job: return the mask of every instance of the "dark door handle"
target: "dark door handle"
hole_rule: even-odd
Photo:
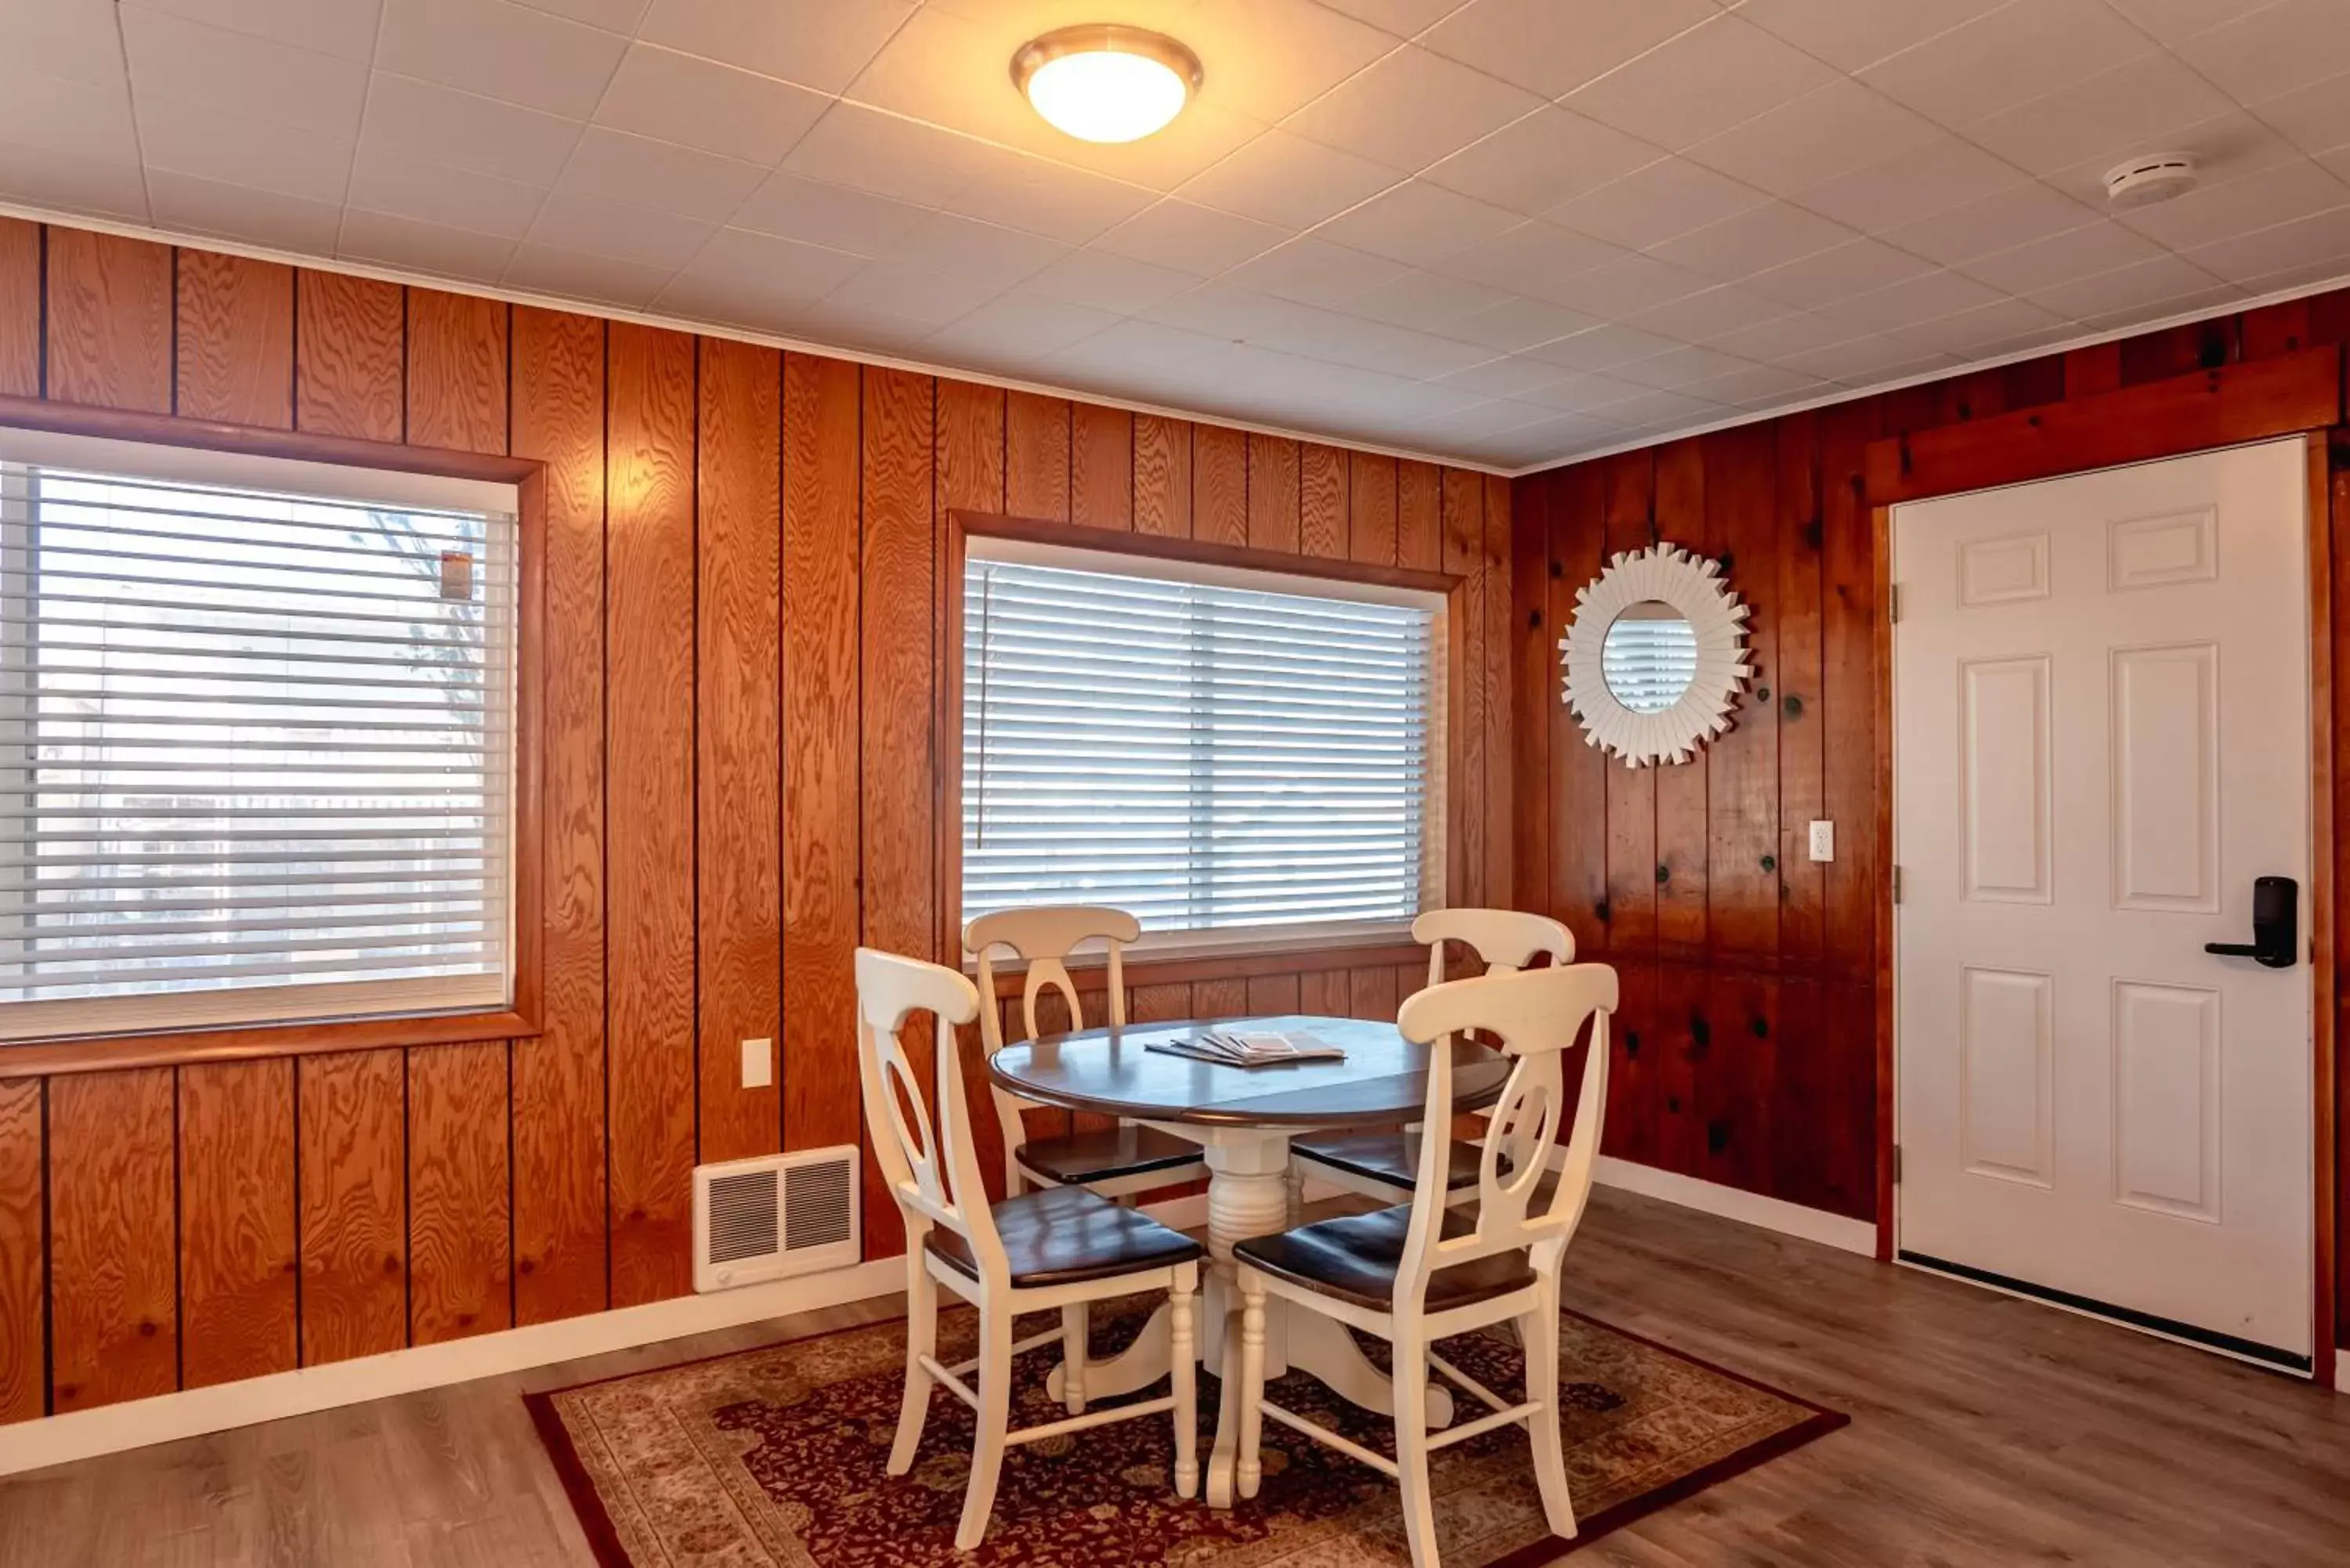
[[[2298,961],[2298,887],[2293,877],[2265,876],[2255,878],[2253,896],[2253,941],[2250,943],[2206,943],[2206,952],[2225,956],[2250,957],[2267,968],[2291,968]]]

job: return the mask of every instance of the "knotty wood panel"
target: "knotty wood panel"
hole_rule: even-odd
[[[1014,514],[1054,521],[1070,520],[1070,456],[1071,405],[1069,400],[1013,390],[1006,395],[1006,510]]]
[[[1440,485],[1441,569],[1467,579],[1461,598],[1463,625],[1447,627],[1447,637],[1465,642],[1460,711],[1453,719],[1461,728],[1461,743],[1451,748],[1458,774],[1448,781],[1448,791],[1459,792],[1460,808],[1449,813],[1456,829],[1446,848],[1462,872],[1474,871],[1473,884],[1463,884],[1463,894],[1480,903],[1506,903],[1511,889],[1505,887],[1497,891],[1485,885],[1484,864],[1489,822],[1482,805],[1497,768],[1506,780],[1510,759],[1489,753],[1485,722],[1490,703],[1510,701],[1507,687],[1496,691],[1483,673],[1492,654],[1486,627],[1489,594],[1502,592],[1503,643],[1506,649],[1507,584],[1494,581],[1483,568],[1483,483],[1480,476],[1463,470],[1444,469]]]
[[[872,607],[898,607],[897,610],[863,617],[859,664],[863,694],[862,744],[863,940],[870,946],[918,958],[935,959],[939,926],[933,846],[935,673],[932,625],[919,608],[934,603],[931,467],[934,446],[932,382],[920,374],[868,368],[863,373],[863,588]],[[902,1226],[875,1164],[867,1161],[866,1256],[888,1257],[903,1250]],[[1006,467],[1015,487],[1020,471],[1016,448]],[[928,1053],[927,1032],[909,1043]]]
[[[741,1042],[762,1040],[772,1063],[781,1009],[780,534],[781,355],[755,346],[706,337],[701,340],[697,563],[698,910],[700,956],[700,1162],[709,1163],[775,1152],[781,1147],[780,1090],[742,1087]]]
[[[22,219],[0,216],[0,394],[29,397],[40,395],[42,308],[42,226]]]
[[[1826,817],[1839,824],[1835,859],[1824,869],[1825,949],[1829,971],[1847,979],[1873,981],[1876,972],[1877,855],[1872,827],[1876,808],[1875,753],[1870,732],[1877,704],[1875,544],[1861,471],[1866,444],[1881,429],[1876,406],[1855,402],[1822,411],[1820,428],[1823,578],[1821,700],[1825,712],[1824,802]]]
[[[1511,484],[1496,476],[1484,477],[1482,556],[1478,566],[1485,582],[1476,596],[1482,603],[1479,652],[1471,672],[1484,689],[1479,701],[1486,764],[1482,798],[1476,804],[1487,821],[1482,873],[1466,877],[1466,897],[1478,904],[1500,904],[1511,886],[1516,814],[1506,763],[1513,750],[1514,706],[1510,696],[1512,661],[1509,576],[1513,568],[1515,534]],[[1540,815],[1538,794],[1525,815]]]
[[[1125,410],[1076,402],[1071,409],[1070,520],[1080,524],[1125,531],[1135,526],[1134,417]]]
[[[544,550],[546,618],[543,658],[543,1017],[540,1035],[515,1043],[513,1055],[515,1316],[521,1324],[539,1323],[604,1308],[607,1299],[605,1161],[604,651],[605,332],[598,319],[529,307],[514,312],[515,381],[513,442],[515,453],[546,462]]]
[[[1300,487],[1300,554],[1342,559],[1349,555],[1348,454],[1341,449],[1311,442],[1301,443],[1299,451]]]
[[[1243,545],[1249,542],[1248,492],[1248,441],[1244,432],[1202,423],[1192,427],[1194,507],[1191,534],[1194,538],[1219,544]]]
[[[1295,554],[1300,550],[1300,491],[1299,442],[1290,438],[1252,433],[1248,439],[1248,524],[1246,543],[1253,548]]]
[[[1502,837],[1512,863],[1510,874],[1486,884],[1486,901],[1541,913],[1551,913],[1549,837],[1556,807],[1551,793],[1551,741],[1549,705],[1558,701],[1555,659],[1557,632],[1549,625],[1547,611],[1548,565],[1545,500],[1552,486],[1546,482],[1525,481],[1518,484],[1524,511],[1511,536],[1507,582],[1492,579],[1486,590],[1488,597],[1507,588],[1511,696],[1523,742],[1504,753],[1487,753],[1489,773],[1507,763],[1511,774],[1510,794],[1526,805]],[[1489,820],[1485,829],[1490,845],[1498,826]],[[1502,693],[1489,691],[1487,701],[1498,700]],[[1486,541],[1479,539],[1481,566]]]
[[[410,1231],[410,1338],[416,1345],[438,1343],[511,1326],[510,1201],[508,1061],[504,1042],[414,1047],[407,1052],[409,1228]]]
[[[1822,531],[1819,516],[1816,414],[1807,410],[1776,422],[1776,527],[1779,576],[1775,610],[1777,678],[1773,705],[1778,728],[1779,951],[1783,963],[1814,972],[1824,946],[1825,867],[1809,859],[1808,823],[1825,815],[1825,708],[1822,697]],[[1803,1017],[1816,1017],[1816,1006],[1806,1002]]]
[[[1707,772],[1702,752],[1695,763],[1659,768],[1657,780],[1658,929],[1660,949],[1668,957],[1703,952],[1707,936]],[[1711,545],[1706,504],[1708,489],[1702,442],[1688,439],[1659,450],[1655,472],[1654,520],[1658,538],[1703,556],[1716,553]]]
[[[1134,526],[1138,532],[1186,538],[1191,535],[1194,507],[1192,480],[1194,428],[1190,422],[1157,415],[1137,415],[1134,423],[1133,485],[1134,489]]]
[[[509,306],[501,302],[413,287],[408,291],[407,350],[407,440],[414,444],[484,452],[504,452],[507,441]]]
[[[1561,701],[1545,704],[1551,735],[1550,794],[1555,815],[1551,833],[1551,912],[1573,931],[1578,951],[1597,960],[1609,950],[1609,932],[1601,914],[1607,900],[1607,757],[1587,742],[1572,711]],[[1584,464],[1553,476],[1547,489],[1546,544],[1547,573],[1544,626],[1554,646],[1576,618],[1575,594],[1598,573],[1603,564],[1605,473],[1596,464]]]
[[[172,383],[173,251],[152,242],[52,226],[47,233],[46,279],[46,396],[58,400],[152,412],[171,411]]]
[[[282,264],[185,249],[177,253],[176,411],[183,416],[280,429],[291,428],[293,417],[295,291],[293,268]]]
[[[615,322],[608,327],[607,742],[608,829],[608,1186],[611,1304],[627,1306],[684,1293],[690,1287],[690,1169],[694,1160],[695,1009],[693,643],[695,341],[677,333]]]
[[[1645,1162],[1655,1158],[1658,1051],[1642,1047],[1656,1043],[1654,966],[1657,955],[1657,768],[1631,768],[1611,758],[1604,766],[1607,957],[1619,974],[1620,1009],[1613,1036],[1608,1120],[1604,1140],[1607,1152]],[[1653,541],[1654,455],[1642,450],[1605,460],[1601,553],[1603,559],[1644,548]]]
[[[191,1065],[180,1071],[178,1105],[179,1303],[182,1343],[182,1386],[194,1387],[291,1369],[298,1365],[296,1197],[293,1060],[283,1059]]]
[[[0,1424],[45,1415],[47,1395],[45,1358],[47,1285],[43,1206],[43,1084],[32,1079],[0,1083]]]
[[[406,413],[406,290],[401,286],[304,268],[296,277],[296,417],[297,427],[308,432],[391,441],[402,440]]]
[[[1396,460],[1380,454],[1356,452],[1350,458],[1348,557],[1360,564],[1392,565],[1397,563],[1398,529]]]
[[[1707,540],[1714,554],[1729,561],[1731,584],[1752,609],[1747,627],[1748,659],[1754,671],[1738,701],[1731,729],[1707,747],[1702,755],[1708,816],[1707,878],[1708,937],[1712,953],[1749,964],[1776,968],[1781,885],[1778,873],[1777,631],[1776,442],[1771,426],[1752,424],[1705,437]]]
[[[386,1050],[307,1056],[296,1061],[299,1141],[302,1360],[312,1366],[400,1348],[407,1342],[406,1074],[403,1052]]]
[[[50,1081],[48,1116],[52,1409],[58,1414],[172,1391],[179,1383],[174,1226],[174,1071],[160,1067],[129,1072],[65,1075]]]
[[[1403,459],[1397,465],[1398,560],[1404,566],[1432,570],[1440,567],[1442,549],[1440,487],[1441,472],[1434,463]]]

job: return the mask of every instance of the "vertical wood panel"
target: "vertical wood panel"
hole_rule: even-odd
[[[1776,441],[1772,426],[1757,423],[1705,437],[1707,538],[1716,555],[1729,559],[1728,583],[1752,607],[1746,633],[1749,659],[1754,672],[1737,701],[1731,727],[1702,751],[1707,784],[1707,869],[1708,939],[1711,953],[1772,968],[1777,963],[1780,888],[1778,813]]]
[[[1839,825],[1836,859],[1824,868],[1824,942],[1830,973],[1853,980],[1874,981],[1877,876],[1875,838],[1876,572],[1872,522],[1863,493],[1862,465],[1866,443],[1880,432],[1874,401],[1863,401],[1823,410],[1820,429],[1823,559],[1821,698],[1825,717],[1823,784],[1825,815]]]
[[[1484,857],[1489,826],[1482,807],[1494,770],[1508,771],[1512,759],[1492,755],[1487,749],[1484,719],[1489,702],[1512,701],[1508,689],[1494,691],[1484,678],[1487,596],[1500,587],[1483,570],[1483,480],[1472,472],[1444,469],[1440,487],[1441,569],[1466,580],[1460,600],[1463,625],[1447,627],[1448,637],[1461,642],[1461,712],[1451,717],[1460,732],[1451,749],[1459,772],[1447,781],[1448,793],[1458,792],[1458,809],[1448,811],[1455,830],[1447,845],[1448,879],[1464,901],[1482,904],[1508,902],[1510,888],[1492,889],[1485,884]]]
[[[293,269],[285,265],[183,248],[178,253],[176,327],[177,410],[182,416],[280,429],[291,429],[293,415],[295,293]]]
[[[1192,531],[1194,503],[1192,482],[1192,448],[1194,427],[1189,421],[1155,415],[1139,415],[1134,423],[1134,526],[1139,533],[1189,538]]]
[[[0,1424],[37,1417],[46,1413],[47,1395],[46,1359],[47,1285],[43,1210],[43,1084],[36,1078],[0,1083]]]
[[[1306,556],[1344,559],[1349,555],[1348,454],[1343,450],[1317,443],[1301,443],[1299,452],[1300,478],[1300,552]]]
[[[1392,1023],[1396,1016],[1399,1002],[1394,967],[1383,965],[1353,969],[1344,971],[1347,979],[1347,1015],[1362,1020]]]
[[[67,1075],[50,1081],[48,1111],[53,1410],[59,1414],[172,1391],[179,1385],[174,1221],[174,1075],[163,1066],[128,1072]]]
[[[1578,950],[1598,958],[1609,950],[1608,930],[1599,915],[1607,898],[1607,756],[1588,742],[1575,716],[1565,702],[1555,700],[1559,676],[1553,675],[1554,699],[1544,705],[1551,732],[1549,799],[1555,819],[1551,834],[1551,910],[1574,933]],[[1565,636],[1576,613],[1576,595],[1596,577],[1604,561],[1605,473],[1597,464],[1584,464],[1547,477],[1545,630],[1554,641]]]
[[[400,441],[405,427],[406,290],[398,285],[303,268],[296,278],[296,427],[308,432],[390,441]]]
[[[1555,630],[1548,625],[1547,487],[1537,478],[1515,481],[1511,493],[1522,514],[1515,518],[1507,573],[1509,685],[1505,692],[1488,690],[1485,701],[1506,701],[1515,712],[1514,744],[1504,753],[1487,749],[1488,794],[1501,785],[1491,775],[1506,763],[1510,770],[1509,793],[1523,805],[1511,827],[1499,833],[1511,870],[1498,880],[1481,872],[1483,903],[1550,914],[1549,836],[1555,809],[1551,785],[1549,705],[1559,701]],[[1503,581],[1488,572],[1488,599],[1502,590]],[[1490,852],[1499,826],[1488,818],[1484,827]],[[1478,567],[1484,572],[1487,548],[1481,539]],[[1480,484],[1489,501],[1492,489]]]
[[[1248,544],[1255,548],[1295,555],[1300,549],[1300,509],[1299,442],[1290,438],[1252,433],[1248,439]]]
[[[1481,701],[1484,753],[1488,759],[1482,801],[1477,804],[1487,820],[1482,876],[1470,880],[1471,888],[1483,902],[1499,904],[1511,883],[1514,837],[1521,814],[1516,811],[1511,778],[1503,770],[1503,760],[1512,756],[1515,725],[1511,692],[1512,637],[1509,582],[1515,554],[1512,486],[1508,481],[1488,475],[1484,480],[1482,575],[1482,618],[1474,673],[1485,690]],[[1523,816],[1543,816],[1542,794],[1532,796]],[[1555,701],[1555,693],[1545,691],[1545,700]]]
[[[697,557],[697,836],[699,949],[700,1162],[709,1163],[775,1152],[781,1147],[780,1093],[771,1079],[781,1009],[780,515],[781,358],[775,349],[705,337],[701,347]],[[745,1089],[741,1074],[743,1042],[767,1041],[770,1085]]]
[[[1255,1016],[1275,1016],[1301,1012],[1301,981],[1296,973],[1251,977],[1247,982],[1245,1005],[1249,1014]]]
[[[542,1029],[538,1036],[515,1042],[513,1052],[515,1317],[528,1324],[603,1309],[607,1303],[605,1157],[604,659],[605,328],[595,318],[519,306],[514,312],[515,379],[513,444],[516,454],[545,461],[542,808]]]
[[[41,394],[42,226],[27,220],[0,216],[0,394],[30,397]]]
[[[1398,462],[1398,559],[1401,566],[1428,570],[1440,569],[1442,553],[1440,469],[1433,463],[1406,459]]]
[[[407,1052],[410,1234],[410,1338],[414,1345],[434,1344],[511,1326],[509,1112],[508,1053],[504,1042],[415,1047]]]
[[[1658,927],[1660,952],[1669,959],[1701,955],[1707,939],[1707,755],[1701,749],[1691,763],[1661,765],[1657,771]],[[1689,439],[1659,449],[1656,459],[1654,519],[1659,540],[1707,555],[1706,479],[1701,441]]]
[[[178,1167],[181,1255],[179,1296],[183,1386],[195,1387],[292,1369],[298,1364],[296,1201],[293,1060],[284,1059],[189,1065],[179,1073]]]
[[[863,704],[863,939],[868,945],[924,960],[938,957],[933,812],[934,628],[923,609],[934,603],[931,469],[934,448],[932,382],[918,374],[869,368],[863,372],[863,584],[870,610],[863,618],[860,661]],[[901,1220],[873,1162],[867,1161],[866,1256],[891,1256],[904,1248]],[[1007,458],[1007,474],[1018,474],[1016,459]]]
[[[1608,957],[1619,974],[1622,1011],[1611,1041],[1616,1054],[1610,1082],[1610,1111],[1606,1143],[1610,1152],[1646,1162],[1654,1158],[1656,1116],[1656,1051],[1642,1048],[1657,1037],[1653,1024],[1657,924],[1656,784],[1658,768],[1632,768],[1615,759],[1606,764],[1607,823],[1607,888]],[[1644,548],[1653,541],[1654,456],[1645,449],[1606,460],[1602,554],[1607,557]]]
[[[1778,649],[1775,706],[1778,716],[1780,908],[1779,941],[1782,966],[1815,970],[1824,944],[1825,867],[1809,859],[1808,824],[1825,815],[1825,705],[1822,694],[1822,530],[1819,513],[1816,415],[1806,411],[1777,421]]]
[[[407,441],[412,444],[484,452],[504,452],[507,440],[509,307],[501,302],[413,287],[408,294],[407,351]]]
[[[859,595],[859,371],[854,364],[793,352],[785,357],[783,569],[785,924],[783,1076],[785,1147],[793,1150],[857,1143],[860,1127],[852,955],[858,935],[860,761],[858,689]]]
[[[1348,556],[1358,564],[1392,565],[1397,561],[1398,526],[1396,459],[1379,454],[1355,452],[1350,454]]]
[[[1249,1011],[1249,982],[1243,979],[1198,981],[1190,987],[1191,1012],[1184,1016],[1216,1018],[1245,1016]]]
[[[1303,971],[1299,977],[1300,998],[1297,1012],[1311,1016],[1353,1016],[1348,971],[1341,967]]]
[[[690,1288],[690,1171],[694,1156],[695,1002],[693,671],[695,363],[693,339],[675,333],[615,322],[608,328],[607,642],[608,1151],[609,1249],[612,1305],[631,1305],[685,1293]]]
[[[388,1050],[307,1056],[296,1062],[299,1134],[302,1360],[307,1366],[397,1349],[407,1343],[406,1076],[403,1052]]]
[[[1071,410],[1070,520],[1080,524],[1120,531],[1131,530],[1135,524],[1134,417],[1126,410],[1077,402]]]
[[[1001,389],[941,378],[936,389],[937,463],[936,475],[941,506],[993,514],[1004,512],[1006,393]]]
[[[46,302],[47,396],[57,400],[159,413],[171,410],[173,249],[152,242],[55,226],[47,230]]]
[[[1070,520],[1070,445],[1072,406],[1069,400],[1013,390],[1006,397],[1006,511],[1015,515],[1055,521]]]
[[[1217,425],[1201,424],[1193,426],[1193,479],[1194,506],[1192,537],[1211,543],[1244,546],[1248,542],[1248,441],[1245,433]]]

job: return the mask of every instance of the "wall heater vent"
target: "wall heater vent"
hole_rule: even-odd
[[[695,1290],[705,1293],[856,1264],[861,1258],[858,1150],[854,1145],[697,1167],[694,1172]]]

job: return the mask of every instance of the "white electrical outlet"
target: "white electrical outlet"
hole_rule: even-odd
[[[741,1044],[741,1082],[743,1088],[764,1088],[773,1085],[773,1041],[767,1038],[743,1040]]]
[[[1814,862],[1832,862],[1835,858],[1835,824],[1831,821],[1814,821],[1809,824],[1809,859]]]

